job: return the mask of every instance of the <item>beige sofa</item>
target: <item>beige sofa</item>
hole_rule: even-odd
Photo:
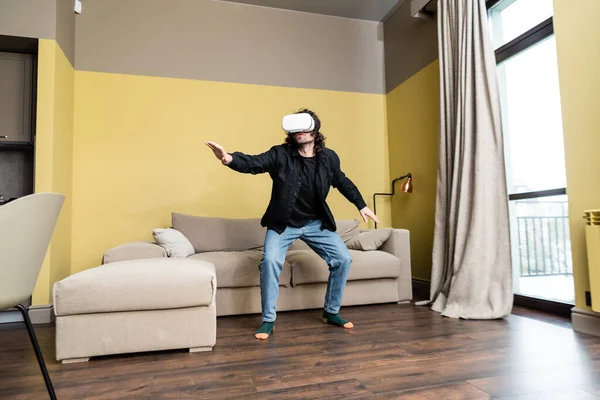
[[[211,262],[215,266],[217,285],[216,303],[218,316],[261,313],[259,264],[261,260],[266,228],[262,227],[259,219],[235,219],[204,217],[173,213],[171,227],[183,233],[193,246],[195,253],[188,258]],[[347,244],[353,259],[343,298],[343,306],[410,301],[412,297],[409,231],[401,229],[360,230],[358,220],[337,221],[337,232]],[[300,239],[289,248],[281,277],[277,311],[322,308],[329,272],[326,263]],[[126,260],[150,258],[167,258],[167,252],[156,243],[144,242],[131,242],[107,250],[103,257],[103,264]]]

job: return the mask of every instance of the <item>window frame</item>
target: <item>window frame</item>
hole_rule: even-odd
[[[495,50],[497,65],[541,42],[554,34],[553,21],[553,17],[550,17],[536,26]]]
[[[495,50],[496,64],[497,66],[502,63],[536,45],[554,34],[553,17],[550,17],[502,46]],[[547,189],[523,193],[509,193],[509,201],[560,195],[566,195],[567,191],[566,187],[561,187],[557,188]],[[492,9],[504,3],[512,3],[519,0],[487,0],[486,5],[488,16]]]
[[[525,51],[546,39],[554,34],[553,17],[550,17],[502,46],[495,50],[496,66]],[[545,299],[519,294],[514,294],[514,304],[517,305],[540,310],[567,317],[570,316],[572,304],[558,301]],[[567,187],[558,187],[560,188],[547,189],[536,191],[527,192],[509,193],[509,202],[513,201],[561,195],[567,195]],[[486,5],[488,17],[492,9],[503,3],[508,5],[517,0],[487,0]]]

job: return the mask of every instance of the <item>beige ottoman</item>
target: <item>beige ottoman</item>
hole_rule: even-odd
[[[56,318],[56,358],[64,363],[88,361],[90,357],[105,355],[187,348],[191,351],[211,351],[216,339],[216,313],[215,298],[217,286],[214,265],[202,260],[158,258],[114,262],[77,273],[53,285],[54,311]]]

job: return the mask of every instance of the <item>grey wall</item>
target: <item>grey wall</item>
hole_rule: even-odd
[[[426,66],[438,58],[437,37],[437,21],[433,19],[416,18],[411,16],[410,7],[410,1],[404,1],[384,23],[386,92],[389,92]]]
[[[52,39],[55,39],[55,30],[56,0],[0,0],[0,34],[15,36]]]
[[[72,66],[74,66],[75,58],[75,21],[76,15],[73,9],[74,5],[74,0],[56,0],[56,40],[67,58],[68,58]]]
[[[381,21],[398,2],[400,0],[222,0],[240,3],[298,11],[350,18],[374,21]]]
[[[170,0],[86,0],[82,14],[76,17],[76,45],[75,68],[79,70],[283,86],[385,94],[383,41],[380,23],[289,11],[227,2],[204,0],[178,0],[175,8]]]
[[[68,59],[79,69],[84,70],[186,78],[377,93],[387,93],[437,58],[437,29],[435,20],[413,18],[410,14],[410,1],[405,1],[380,28],[379,23],[207,0],[178,0],[176,8],[166,0],[85,0],[83,15],[75,15],[72,0],[0,0],[0,34],[51,39],[56,39]],[[75,58],[76,47],[80,54]]]
[[[0,0],[0,34],[4,35],[35,38],[50,39],[56,40],[70,62],[74,66],[74,51],[75,15],[72,0]]]

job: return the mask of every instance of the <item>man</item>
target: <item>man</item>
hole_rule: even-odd
[[[330,272],[324,303],[323,322],[349,329],[354,325],[338,314],[341,304],[344,289],[352,260],[349,251],[336,231],[335,220],[325,200],[332,185],[357,207],[364,221],[368,217],[379,223],[378,219],[368,207],[353,182],[341,171],[339,157],[334,151],[325,147],[325,138],[320,131],[321,122],[315,113],[306,108],[297,113],[308,113],[314,121],[314,128],[310,131],[288,133],[284,144],[274,146],[267,152],[257,155],[248,155],[240,152],[228,153],[217,143],[205,142],[222,163],[235,171],[252,174],[269,173],[273,181],[271,200],[260,223],[267,228],[264,246],[264,253],[259,267],[260,271],[262,314],[262,324],[254,335],[258,339],[267,339],[274,328],[280,276],[289,246],[298,238],[302,239],[321,257],[327,262]]]

